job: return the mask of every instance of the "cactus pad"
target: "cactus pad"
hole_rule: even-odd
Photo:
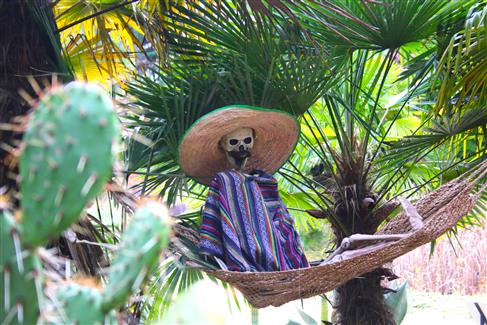
[[[98,194],[111,174],[114,155],[113,145],[119,137],[117,117],[113,109],[111,99],[95,86],[77,82],[73,82],[64,87],[56,88],[45,94],[33,114],[24,137],[25,146],[20,159],[22,221],[22,242],[31,247],[44,244],[50,240],[57,237],[77,219],[85,205]]]
[[[41,264],[39,258],[33,252],[23,250],[18,237],[18,231],[11,215],[5,211],[0,211],[0,324],[35,324],[39,314],[39,306],[41,302],[42,292],[38,292],[42,287],[41,283],[42,279]]]
[[[76,324],[100,324],[115,323],[113,315],[107,317],[101,310],[101,303],[102,297],[100,292],[93,288],[72,283],[68,285],[60,287],[57,293],[57,298],[63,307],[63,323]]]
[[[162,250],[167,246],[169,240],[170,222],[166,208],[161,204],[154,202],[149,202],[136,211],[134,218],[131,222],[122,239],[117,255],[114,260],[109,272],[109,280],[103,295],[103,301],[102,306],[103,310],[108,310],[122,305],[130,295],[140,287],[147,276],[151,274],[151,270],[157,263]]]

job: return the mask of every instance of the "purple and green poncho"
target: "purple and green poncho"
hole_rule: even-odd
[[[262,173],[258,176],[245,175],[233,170],[217,173],[211,183],[207,198],[200,230],[200,248],[203,253],[217,257],[224,262],[230,271],[277,271],[308,267],[308,262],[304,254],[299,237],[294,227],[294,221],[288,212],[279,195],[276,181],[272,176]]]

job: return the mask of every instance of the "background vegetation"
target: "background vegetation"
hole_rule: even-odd
[[[300,116],[302,136],[294,154],[278,175],[282,197],[296,219],[308,256],[320,259],[346,236],[356,232],[373,233],[385,220],[368,218],[398,195],[412,200],[456,177],[485,159],[487,119],[486,101],[487,49],[487,8],[485,1],[356,0],[304,1],[185,1],[45,0],[15,8],[4,2],[0,2],[12,18],[21,16],[26,22],[25,35],[36,29],[40,43],[49,44],[48,49],[36,50],[27,36],[21,48],[30,55],[18,56],[20,64],[3,59],[5,66],[13,67],[1,81],[5,96],[0,98],[3,122],[10,122],[11,116],[27,112],[27,107],[12,109],[18,88],[23,88],[34,98],[37,92],[23,78],[11,79],[12,75],[33,75],[40,85],[54,73],[64,80],[79,79],[102,83],[119,105],[120,118],[125,126],[120,165],[115,169],[118,179],[87,213],[87,221],[77,228],[77,236],[89,242],[117,243],[131,216],[130,196],[121,189],[127,186],[131,195],[159,195],[185,223],[196,223],[206,190],[185,177],[177,163],[177,143],[187,127],[204,112],[233,102],[285,109]],[[161,319],[178,294],[205,275],[185,266],[185,256],[169,255],[153,277],[151,285],[126,307],[136,321]],[[63,255],[72,259],[76,271],[97,276],[111,255],[84,242],[73,248],[62,240],[57,245]],[[487,197],[485,193],[476,208],[452,233],[453,237],[466,226],[480,224],[485,214]],[[364,198],[373,198],[373,205],[364,210],[360,205]],[[348,293],[342,306],[353,306]],[[371,288],[380,294],[373,299],[380,300],[381,288]],[[306,210],[314,210],[316,218],[310,217]],[[38,64],[32,64],[39,57],[47,58]],[[352,314],[356,311],[341,309],[341,313]]]

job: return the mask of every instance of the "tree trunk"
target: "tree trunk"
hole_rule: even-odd
[[[390,290],[382,286],[383,279],[392,280],[397,278],[390,270],[382,267],[371,272],[364,274],[349,281],[335,290],[335,298],[334,320],[337,324],[344,325],[395,325],[394,315],[385,301],[384,294]],[[336,197],[335,206],[336,216],[342,223],[347,231],[337,227],[332,227],[335,235],[335,243],[338,248],[343,239],[352,234],[374,234],[377,230],[381,218],[375,218],[368,213],[373,206],[361,204],[367,198],[374,198],[375,196],[370,192],[366,186],[357,186],[348,188],[360,189],[355,192],[351,192],[347,193],[347,187],[344,187],[345,197],[356,198],[356,200],[343,201],[340,197]],[[354,210],[353,206],[361,208]]]
[[[11,148],[16,147],[21,137],[21,133],[5,130],[5,124],[11,123],[15,117],[24,115],[31,109],[22,99],[18,93],[19,89],[23,89],[29,93],[32,98],[36,98],[36,94],[32,89],[27,78],[32,75],[40,85],[43,79],[50,80],[50,74],[57,71],[55,64],[57,60],[57,55],[47,35],[34,19],[28,7],[28,3],[33,6],[37,6],[50,13],[49,0],[28,0],[0,0],[0,37],[1,41],[0,62],[0,122],[3,127],[0,130],[0,188],[4,187],[0,194],[7,189],[15,192],[17,188],[15,178],[17,173],[16,164],[11,154]]]
[[[393,315],[384,298],[385,289],[381,286],[381,282],[384,278],[393,275],[390,271],[380,268],[351,280],[336,289],[335,309],[336,315],[335,320],[338,324],[345,325],[394,325],[395,323]]]

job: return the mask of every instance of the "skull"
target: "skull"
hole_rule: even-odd
[[[231,167],[238,170],[242,170],[246,164],[247,160],[251,155],[251,151],[253,147],[254,143],[254,130],[250,128],[240,128],[233,131],[222,137],[220,141],[220,146],[224,151],[228,161]]]

